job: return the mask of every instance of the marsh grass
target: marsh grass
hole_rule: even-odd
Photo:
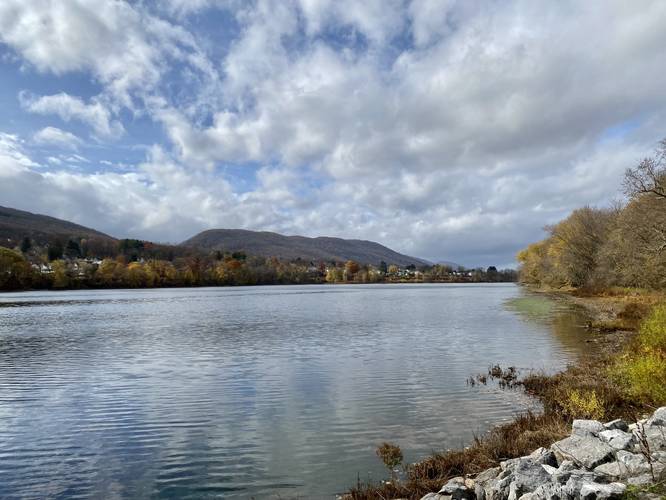
[[[497,465],[500,461],[525,455],[542,446],[546,446],[568,434],[570,427],[559,419],[548,415],[539,415],[530,412],[518,416],[512,421],[493,429],[484,436],[476,437],[470,447],[434,454],[422,461],[405,467],[405,480],[400,482],[370,483],[359,483],[347,493],[347,498],[356,500],[401,498],[417,499],[429,492],[438,490],[449,478],[471,474],[476,474],[490,467]]]

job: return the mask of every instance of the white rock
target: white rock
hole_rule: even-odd
[[[628,450],[632,448],[635,443],[635,439],[633,435],[618,429],[612,429],[608,430],[605,430],[599,433],[599,438],[603,441],[607,443],[612,447],[618,450]]]
[[[666,426],[666,406],[658,408],[648,420],[648,425],[661,426]]]
[[[572,430],[572,434],[580,436],[584,436],[591,435],[595,436],[605,429],[601,422],[594,420],[586,420],[578,419],[573,421]]]
[[[644,456],[621,450],[617,452],[617,461],[620,465],[620,470],[626,473],[627,477],[636,476],[650,471],[650,466],[647,460]]]
[[[592,469],[596,466],[611,460],[614,450],[611,446],[590,435],[585,436],[573,435],[555,443],[551,447],[560,463],[564,460],[570,460],[588,469]]]
[[[626,489],[624,484],[615,482],[615,483],[606,484],[592,483],[584,483],[580,490],[580,498],[583,500],[612,500],[621,498]]]
[[[620,419],[617,419],[610,422],[604,424],[604,428],[609,430],[616,429],[621,430],[626,432],[629,430],[629,426],[624,420]]]
[[[558,472],[558,468],[552,466],[547,464],[541,464],[541,466],[549,475],[553,475],[557,473]]]

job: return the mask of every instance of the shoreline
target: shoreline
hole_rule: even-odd
[[[465,488],[465,481],[481,475],[505,462],[527,457],[536,450],[548,448],[570,435],[575,416],[562,410],[561,394],[579,394],[579,388],[596,383],[605,390],[610,382],[607,378],[608,367],[620,358],[635,337],[640,324],[652,307],[664,301],[663,294],[656,292],[634,291],[609,291],[599,294],[584,294],[575,290],[555,290],[526,287],[528,291],[580,308],[589,319],[587,325],[591,337],[586,342],[587,347],[580,358],[563,370],[551,375],[540,373],[529,374],[518,382],[524,391],[543,404],[543,411],[537,415],[531,412],[517,415],[512,421],[493,427],[483,435],[475,438],[469,447],[431,455],[416,463],[405,466],[405,480],[400,482],[391,480],[378,484],[357,484],[341,497],[346,500],[362,500],[374,498],[397,499],[449,500],[453,498],[487,498],[474,494],[474,489]],[[599,419],[612,420],[622,418],[634,423],[637,415],[648,416],[656,407],[625,400],[611,406],[597,409]],[[666,489],[661,482],[657,492],[666,496]],[[507,498],[502,494],[496,496],[491,492],[489,497],[494,500]],[[615,498],[611,495],[589,498]],[[584,397],[578,403],[585,406]],[[638,487],[632,485],[631,494]],[[518,500],[518,496],[513,496],[509,500]],[[543,497],[528,497],[535,500]]]
[[[315,286],[374,285],[440,285],[444,284],[457,285],[481,285],[494,284],[501,285],[512,284],[520,287],[518,283],[510,281],[441,281],[392,281],[370,282],[327,282],[290,283],[267,283],[255,284],[197,285],[184,286],[180,285],[176,286],[142,287],[90,287],[68,288],[42,288],[7,290],[0,290],[0,295],[9,293],[52,292],[82,291],[117,290],[135,291],[140,290],[163,290],[186,289],[219,288],[260,287],[265,286],[269,287],[286,286]]]

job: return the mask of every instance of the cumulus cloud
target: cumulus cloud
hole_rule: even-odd
[[[99,101],[94,100],[89,105],[81,99],[70,95],[64,92],[52,95],[36,97],[21,91],[19,98],[23,107],[29,112],[46,115],[55,114],[66,122],[77,120],[91,126],[97,135],[104,138],[117,138],[125,131],[120,122],[113,119],[111,111]]]
[[[302,0],[249,2],[201,0],[194,2],[44,2],[38,5],[10,0],[0,5],[0,40],[19,57],[24,70],[50,76],[55,83],[64,74],[88,75],[102,90],[96,97],[84,99],[66,88],[52,95],[21,94],[24,110],[34,114],[50,114],[89,125],[97,138],[120,138],[133,120],[147,118],[165,134],[140,164],[109,172],[66,170],[67,158],[39,170],[17,135],[9,136],[0,168],[5,170],[4,199],[23,188],[47,210],[122,235],[177,241],[207,227],[240,227],[314,235],[325,234],[378,240],[397,249],[434,260],[447,259],[470,265],[509,264],[518,248],[542,235],[542,228],[582,204],[605,204],[617,196],[623,170],[649,151],[664,134],[666,73],[653,70],[664,62],[666,3],[647,0],[639,8],[621,1],[548,3],[433,0],[347,2]],[[189,19],[204,14],[227,22],[210,31]],[[100,150],[92,159],[97,165],[118,162]],[[233,175],[242,177],[242,190]]]
[[[49,126],[42,129],[33,136],[33,140],[38,144],[43,145],[51,145],[66,149],[77,150],[82,141],[76,135],[58,128]]]

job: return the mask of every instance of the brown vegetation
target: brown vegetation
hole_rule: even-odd
[[[666,140],[662,140],[653,157],[645,158],[637,167],[627,170],[624,183],[625,192],[631,197],[626,205],[605,209],[586,207],[576,210],[564,220],[546,228],[550,234],[548,238],[529,246],[517,255],[521,264],[520,279],[525,283],[540,286],[586,288],[598,291],[614,286],[659,289],[666,289],[666,190]]]

